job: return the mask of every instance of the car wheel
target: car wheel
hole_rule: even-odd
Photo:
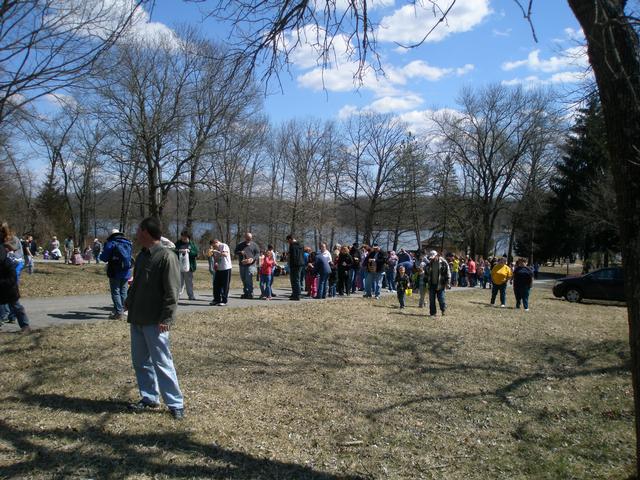
[[[576,302],[580,302],[581,298],[581,292],[575,288],[571,288],[566,291],[565,296],[566,300],[573,303]]]

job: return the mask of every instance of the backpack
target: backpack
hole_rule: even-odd
[[[118,238],[113,240],[113,248],[111,253],[111,257],[108,262],[108,273],[112,274],[129,271],[131,268],[131,259],[132,247],[130,242],[123,238]]]
[[[15,303],[19,298],[19,294],[16,271],[16,264],[15,259],[7,250],[4,245],[0,244],[0,303],[4,304],[11,303]]]

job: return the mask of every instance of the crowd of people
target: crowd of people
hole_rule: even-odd
[[[303,298],[321,299],[353,295],[361,291],[364,298],[379,299],[383,290],[397,293],[400,309],[405,307],[407,293],[419,292],[419,307],[426,307],[428,298],[430,315],[436,315],[438,308],[443,316],[446,311],[445,291],[453,287],[491,288],[491,305],[500,294],[500,307],[506,306],[506,285],[513,283],[517,309],[522,306],[528,311],[528,298],[533,279],[537,277],[539,266],[528,267],[524,259],[517,260],[516,265],[508,266],[505,258],[474,259],[470,256],[460,257],[452,253],[442,256],[434,250],[424,254],[403,249],[385,252],[378,244],[366,245],[336,245],[330,250],[326,243],[321,243],[317,251],[303,245],[292,235],[287,236],[288,250],[280,255],[270,244],[264,250],[254,241],[252,233],[246,233],[242,242],[238,243],[233,251],[238,260],[238,266],[243,287],[241,298],[270,300],[277,295],[273,290],[273,278],[278,275],[288,274],[291,287],[290,300],[297,301]],[[215,238],[210,243],[206,256],[209,262],[209,270],[213,277],[213,300],[210,305],[227,306],[232,261],[230,246]],[[191,241],[189,254],[195,268],[197,250]],[[254,280],[259,283],[260,297],[254,297]]]
[[[290,300],[299,301],[303,296],[319,300],[362,293],[364,298],[379,299],[384,289],[396,293],[400,310],[406,307],[406,297],[415,293],[420,296],[418,306],[424,308],[428,300],[430,316],[447,313],[446,290],[456,286],[491,288],[491,305],[499,298],[501,307],[505,307],[507,283],[512,282],[517,308],[529,309],[529,293],[537,269],[528,267],[520,258],[512,269],[503,258],[477,259],[447,254],[442,256],[434,249],[425,254],[403,250],[386,252],[377,245],[336,245],[330,250],[324,242],[317,251],[303,245],[292,234],[287,236],[288,251],[279,255],[270,244],[262,251],[250,232],[234,249],[243,286],[242,299],[254,299],[254,278],[259,282],[260,298],[269,301],[276,295],[272,288],[275,274],[288,275],[291,287]],[[169,332],[175,320],[179,297],[186,288],[188,299],[195,299],[193,281],[199,250],[189,231],[183,230],[175,243],[162,236],[160,222],[150,217],[143,220],[137,228],[136,241],[143,248],[134,260],[132,242],[120,231],[113,229],[103,245],[96,238],[90,248],[91,257],[106,264],[113,305],[112,319],[121,319],[126,315],[129,322],[132,363],[140,395],[139,401],[130,404],[129,409],[135,412],[158,409],[161,397],[175,420],[184,418],[184,398],[180,388],[169,345]],[[43,254],[29,235],[21,241],[4,222],[0,229],[0,319],[16,318],[23,333],[30,333],[29,318],[20,302],[19,281],[23,268],[33,271],[33,257]],[[210,305],[227,306],[233,261],[230,246],[213,238],[206,253],[212,278],[213,300]],[[47,254],[63,257],[66,263],[78,264],[77,251],[70,237],[65,240],[62,254],[57,238],[53,237]]]
[[[403,249],[386,251],[377,244],[367,245],[355,243],[348,245],[337,244],[330,249],[324,242],[317,251],[301,244],[292,234],[287,237],[288,250],[279,254],[271,244],[262,250],[248,231],[232,251],[228,245],[217,239],[212,239],[205,254],[212,277],[213,306],[224,306],[228,304],[230,283],[234,255],[237,259],[243,290],[240,298],[271,300],[276,296],[273,287],[274,276],[289,275],[291,290],[290,300],[298,301],[302,298],[321,299],[354,295],[358,291],[365,298],[379,299],[383,290],[396,293],[400,308],[406,308],[406,295],[419,294],[418,307],[427,307],[427,296],[430,315],[436,316],[438,308],[443,316],[446,311],[446,290],[455,287],[491,289],[491,305],[499,298],[501,307],[506,306],[506,287],[509,282],[513,284],[517,308],[529,309],[528,298],[533,279],[538,277],[539,265],[527,266],[524,259],[509,267],[504,258],[475,258],[448,253],[442,256],[434,250],[425,253]],[[125,303],[132,276],[133,246],[123,233],[114,228],[103,244],[97,237],[81,253],[70,236],[61,243],[54,235],[45,249],[38,247],[31,235],[25,235],[21,241],[11,233],[13,243],[19,242],[21,246],[10,254],[17,262],[17,280],[23,268],[31,274],[34,267],[34,258],[41,255],[46,259],[59,259],[74,266],[92,262],[105,262],[113,305],[110,319],[122,319],[125,315]],[[161,236],[160,245],[176,252],[180,268],[180,294],[186,293],[189,300],[196,300],[193,279],[200,252],[189,231],[184,229],[175,243]],[[7,304],[0,306],[0,321],[15,321],[17,317]],[[254,297],[255,283],[259,286],[259,296]]]

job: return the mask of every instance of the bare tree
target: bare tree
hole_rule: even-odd
[[[116,41],[131,25],[144,1],[118,2],[103,0],[80,1],[76,0],[23,0],[19,1],[3,1],[0,5],[0,104],[0,125],[9,116],[35,99],[59,91],[77,83],[81,78],[92,70],[98,58],[113,45]]]
[[[378,215],[390,206],[386,201],[393,192],[394,181],[394,174],[401,164],[403,141],[406,137],[406,129],[404,124],[392,116],[372,113],[362,114],[363,142],[364,147],[362,151],[361,162],[348,163],[346,169],[352,185],[358,185],[361,195],[348,195],[348,199],[353,199],[354,207],[362,213],[364,228],[362,239],[362,243],[368,243],[372,241],[377,224]],[[351,144],[352,152],[356,151]]]
[[[286,151],[285,158],[291,191],[292,201],[290,217],[290,230],[298,233],[300,238],[304,238],[303,229],[311,225],[317,226],[319,218],[319,205],[322,194],[323,181],[326,177],[326,166],[325,157],[328,151],[325,147],[325,141],[329,126],[316,119],[309,119],[304,121],[292,120],[286,125]],[[313,231],[317,235],[317,230],[314,226]]]
[[[145,187],[149,214],[161,218],[170,191],[184,172],[191,156],[181,156],[179,144],[189,113],[186,109],[187,93],[193,72],[197,65],[196,55],[184,55],[184,49],[189,47],[188,40],[181,41],[168,37],[162,37],[152,46],[136,44],[129,45],[125,48],[118,48],[109,59],[110,68],[103,68],[104,78],[97,79],[98,87],[101,98],[99,114],[122,132],[119,137],[128,140],[128,146],[132,151],[131,160],[140,160],[146,181]]]
[[[455,161],[459,163],[468,177],[474,202],[479,210],[479,245],[472,244],[472,254],[479,253],[486,256],[490,253],[496,219],[512,192],[513,183],[528,151],[544,132],[542,124],[551,110],[551,98],[542,92],[526,92],[520,88],[512,89],[504,86],[494,85],[475,91],[464,89],[459,100],[461,111],[458,115],[447,112],[436,115],[434,119],[445,149]]]

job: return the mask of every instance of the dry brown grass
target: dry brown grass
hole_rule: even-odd
[[[46,297],[67,295],[109,294],[109,287],[104,264],[92,264],[80,266],[70,265],[65,265],[61,262],[38,262],[34,272],[31,276],[24,271],[21,276],[21,294],[25,297]],[[211,277],[206,266],[199,264],[194,276],[194,289],[212,289]],[[236,266],[234,266],[231,283],[231,289],[239,288],[242,286]],[[288,286],[289,277],[281,278],[276,277],[274,284],[276,287],[281,283]],[[254,287],[259,289],[259,284],[255,280]]]
[[[275,308],[219,309],[182,316],[173,334],[173,351],[187,403],[187,420],[176,424],[167,413],[126,414],[124,402],[138,398],[129,358],[127,324],[109,323],[50,329],[28,336],[0,334],[1,381],[0,478],[290,478],[331,479],[354,478],[479,478],[623,478],[631,472],[634,459],[633,417],[625,309],[613,306],[572,304],[551,298],[548,290],[534,290],[531,313],[487,307],[487,291],[476,290],[449,294],[449,315],[431,320],[415,306],[400,313],[392,296],[378,302],[359,299],[329,302],[310,301]]]

